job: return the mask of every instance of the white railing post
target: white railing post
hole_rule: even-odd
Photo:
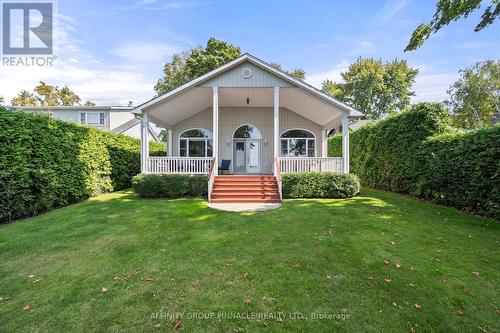
[[[173,156],[173,131],[172,129],[168,129],[168,153],[167,151],[168,156]]]
[[[149,146],[149,137],[148,139],[149,132],[149,127],[148,116],[147,112],[143,112],[143,113],[141,121],[141,173],[147,173],[148,171]]]
[[[279,97],[280,88],[278,87],[274,87],[274,108],[273,112],[274,124],[274,136],[273,134],[274,142],[274,157],[275,161],[279,156],[280,148],[280,134],[279,132],[280,126]],[[276,163],[274,166],[274,175],[277,176],[278,170],[276,170]]]
[[[345,173],[349,173],[349,123],[348,116],[349,116],[348,112],[345,112],[343,117],[342,126],[342,148],[343,168],[343,172]]]
[[[215,168],[213,172],[215,176],[218,175],[218,145],[219,147],[218,140],[218,127],[219,129],[218,122],[219,110],[218,87],[214,85],[213,90],[213,108],[212,106],[213,112],[213,145],[212,149],[213,153],[213,157],[215,158]]]

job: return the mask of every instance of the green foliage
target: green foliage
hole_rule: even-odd
[[[38,106],[41,101],[44,106],[71,106],[80,103],[81,100],[79,96],[67,86],[60,88],[56,86],[50,85],[42,81],[33,89],[36,94],[23,90],[15,97],[10,101],[13,106]],[[93,103],[88,101],[84,104],[89,107],[88,103]]]
[[[34,94],[28,91],[24,90],[22,90],[18,95],[13,98],[12,97],[11,104],[14,106],[36,106],[40,103]]]
[[[290,174],[283,174],[282,179],[282,192],[284,198],[349,198],[354,196],[360,192],[360,184],[358,178],[353,174],[329,173],[292,173]]]
[[[240,56],[241,52],[239,48],[223,41],[218,40],[210,37],[205,48],[198,47],[189,51],[174,55],[171,62],[164,65],[164,77],[159,79],[155,87],[155,91],[160,95],[176,88],[187,82],[223,65]]]
[[[482,0],[438,0],[435,13],[434,12],[433,18],[429,23],[419,25],[414,31],[408,44],[405,49],[405,51],[412,51],[422,46],[425,40],[445,26],[452,22],[462,18],[466,18],[471,13],[481,7]],[[489,25],[493,23],[496,18],[500,15],[500,1],[498,0],[488,1],[489,5],[485,9],[480,21],[474,30],[477,32]]]
[[[361,112],[369,119],[378,119],[388,113],[391,114],[405,109],[410,103],[410,96],[415,95],[411,89],[419,70],[409,67],[405,60],[396,60],[389,62],[384,62],[370,58],[358,58],[356,63],[351,64],[346,72],[341,73],[343,79],[343,83],[335,83],[329,80],[323,81],[323,90],[335,97],[349,104]]]
[[[460,70],[460,78],[452,85],[448,91],[450,98],[446,103],[450,110],[451,116],[451,122],[455,127],[469,129],[485,127],[489,126],[492,118],[495,114],[500,115],[500,61],[489,60],[484,62],[478,62],[466,69]]]
[[[293,71],[288,71],[282,68],[283,67],[279,64],[274,62],[273,61],[270,65],[280,70],[285,72],[294,77],[301,80],[305,80],[305,71],[301,68],[291,70]]]
[[[132,182],[134,191],[139,197],[152,198],[164,197],[169,198],[173,198],[203,196],[207,196],[208,184],[207,176],[196,176],[172,174],[140,174],[133,177]]]
[[[57,120],[47,116],[10,111],[0,108],[0,182],[0,222],[12,219],[35,215],[41,212],[66,205],[100,193],[130,187],[132,176],[140,172],[139,141],[132,138]],[[159,154],[164,145],[151,145],[152,154]]]
[[[439,104],[421,103],[413,106],[410,110],[377,122],[365,125],[350,134],[350,170],[359,176],[363,185],[417,196],[441,204],[498,219],[500,218],[499,204],[500,200],[500,126],[471,132],[452,132],[446,125],[445,109]],[[329,156],[340,156],[341,146],[341,136],[336,136],[329,139]]]

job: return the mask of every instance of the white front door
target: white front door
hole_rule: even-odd
[[[247,157],[246,172],[249,173],[260,173],[261,169],[260,164],[260,140],[248,140],[246,141],[247,147]]]

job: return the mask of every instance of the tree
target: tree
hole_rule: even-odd
[[[468,129],[486,127],[490,125],[491,120],[494,115],[500,116],[500,61],[487,60],[489,61],[477,62],[470,67],[463,69],[459,71],[460,77],[448,90],[449,98],[446,103],[451,115],[451,123],[456,127]]]
[[[64,86],[64,87],[58,90],[57,89],[57,94],[60,104],[64,106],[71,106],[80,102],[80,97],[73,91],[66,86]]]
[[[432,19],[429,23],[419,25],[414,31],[408,44],[405,49],[405,51],[412,51],[422,46],[425,40],[448,24],[461,18],[466,18],[471,13],[481,7],[482,0],[438,0],[435,12]],[[482,15],[481,20],[477,25],[474,30],[476,33],[494,22],[496,18],[500,15],[500,0],[491,0],[490,4],[485,9]]]
[[[3,96],[0,96],[0,106],[3,105],[3,104],[5,100]]]
[[[403,60],[396,60],[389,62],[384,62],[370,58],[358,58],[356,63],[351,64],[346,72],[340,73],[343,79],[343,83],[335,83],[330,80],[323,81],[323,90],[329,93],[333,96],[349,104],[361,112],[369,119],[377,119],[388,113],[393,113],[405,109],[410,103],[410,97],[415,94],[411,89],[419,70],[408,66],[407,62]]]
[[[11,104],[14,106],[38,106],[39,102],[39,101],[36,96],[32,93],[25,90],[23,90],[15,97],[11,100]]]
[[[172,61],[168,63],[164,66],[164,77],[159,79],[155,87],[155,91],[160,95],[176,88],[183,84],[208,72],[227,63],[241,55],[240,48],[214,38],[210,38],[205,48],[199,47],[192,49],[189,51],[176,54],[172,57]]]
[[[85,106],[94,106],[97,104],[93,102],[88,100],[89,101],[87,101],[82,105]]]
[[[279,64],[274,62],[273,61],[270,65],[296,78],[301,80],[305,80],[305,71],[301,68],[291,70],[293,71],[288,71],[282,68],[283,67]]]
[[[34,92],[39,96],[37,96],[42,104],[46,105],[47,106],[55,106],[59,105],[59,103],[58,88],[55,86],[49,85],[42,81],[40,81],[38,85],[34,88]]]

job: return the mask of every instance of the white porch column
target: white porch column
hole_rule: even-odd
[[[349,122],[348,118],[349,114],[346,112],[343,117],[342,126],[342,149],[343,165],[343,169],[344,173],[349,173]]]
[[[143,114],[141,122],[141,173],[147,173],[147,168],[149,153],[149,127],[148,116],[147,112],[143,112]]]
[[[218,174],[218,120],[219,109],[218,96],[218,87],[214,85],[213,90],[213,148],[212,146],[213,152],[213,157],[215,157],[215,165],[213,171],[217,176]]]
[[[173,156],[173,131],[172,129],[168,129],[168,139],[167,143],[168,145],[167,151],[169,157]]]
[[[280,89],[279,87],[274,87],[274,160],[279,157],[280,147],[280,119],[279,106],[280,108],[279,101],[280,97],[279,93]],[[273,166],[274,174],[276,175],[277,173],[274,161],[273,162]]]
[[[321,156],[324,157],[328,157],[328,139],[327,134],[329,130],[324,128],[322,128],[322,152]]]

